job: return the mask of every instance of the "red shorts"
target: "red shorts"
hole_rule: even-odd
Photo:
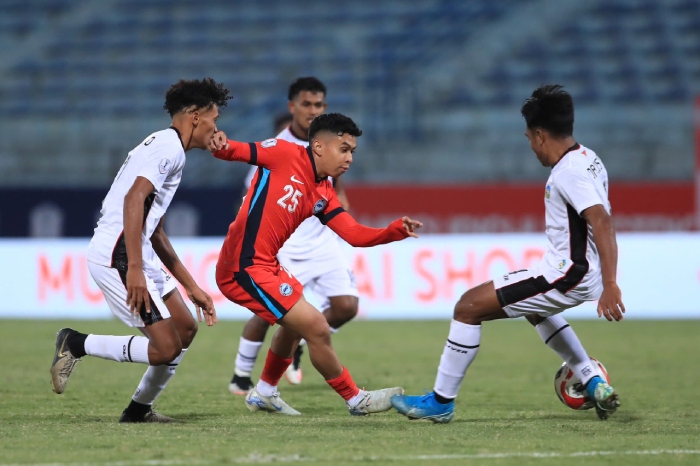
[[[216,271],[216,282],[223,295],[231,301],[248,309],[268,322],[273,325],[279,320],[299,301],[303,294],[303,286],[290,274],[279,266],[276,270],[265,267],[253,266],[241,271],[234,272],[218,269]]]

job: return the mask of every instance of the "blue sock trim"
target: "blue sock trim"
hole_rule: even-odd
[[[597,376],[595,376],[591,378],[586,387],[586,390],[588,394],[591,398],[595,398],[594,397],[595,390],[598,385],[599,384],[604,382],[601,377]]]

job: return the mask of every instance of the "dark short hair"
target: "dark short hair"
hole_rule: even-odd
[[[358,137],[362,135],[362,132],[352,119],[339,113],[327,113],[314,118],[309,127],[309,141],[313,140],[318,133],[325,132],[329,132],[340,136],[347,133],[352,136]]]
[[[531,97],[526,100],[521,109],[521,113],[524,118],[529,129],[542,128],[557,138],[570,136],[573,134],[574,116],[574,107],[572,97],[568,92],[564,91],[562,85],[543,85],[538,88],[532,93]]]
[[[215,104],[220,108],[226,106],[228,100],[232,98],[229,94],[229,90],[224,87],[222,83],[217,83],[211,78],[205,78],[201,80],[181,80],[171,86],[166,93],[164,108],[172,117],[181,111],[194,105],[195,109],[210,108]]]
[[[314,77],[300,77],[291,84],[289,88],[288,95],[288,100],[291,101],[299,95],[303,91],[309,91],[314,93],[319,92],[323,93],[325,97],[327,92],[324,84],[318,79]]]

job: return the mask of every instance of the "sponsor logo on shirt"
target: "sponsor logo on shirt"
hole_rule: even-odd
[[[547,185],[545,191],[545,197],[546,199],[550,199],[551,191],[551,186],[549,185]]]
[[[292,295],[293,289],[291,285],[287,283],[284,283],[280,285],[280,292],[284,297]]]
[[[313,210],[313,214],[317,214],[325,209],[327,202],[325,199],[319,199],[314,205]]]
[[[563,269],[566,265],[567,261],[564,259],[558,264],[558,268],[559,270]]]
[[[262,142],[261,145],[262,148],[268,148],[276,146],[277,142],[277,139],[273,139],[268,139]]]
[[[159,172],[162,174],[166,174],[169,170],[171,165],[171,161],[169,159],[163,158],[165,159],[162,159],[159,165]]]

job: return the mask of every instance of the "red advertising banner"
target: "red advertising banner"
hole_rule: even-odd
[[[519,185],[499,184],[440,186],[412,185],[386,185],[382,186],[354,184],[346,187],[353,215],[361,222],[373,226],[384,226],[394,219],[406,214],[424,222],[425,233],[521,232],[536,232],[544,230],[544,183]],[[610,197],[617,229],[621,231],[687,231],[695,229],[696,204],[693,182],[627,183],[613,182],[610,189]]]

